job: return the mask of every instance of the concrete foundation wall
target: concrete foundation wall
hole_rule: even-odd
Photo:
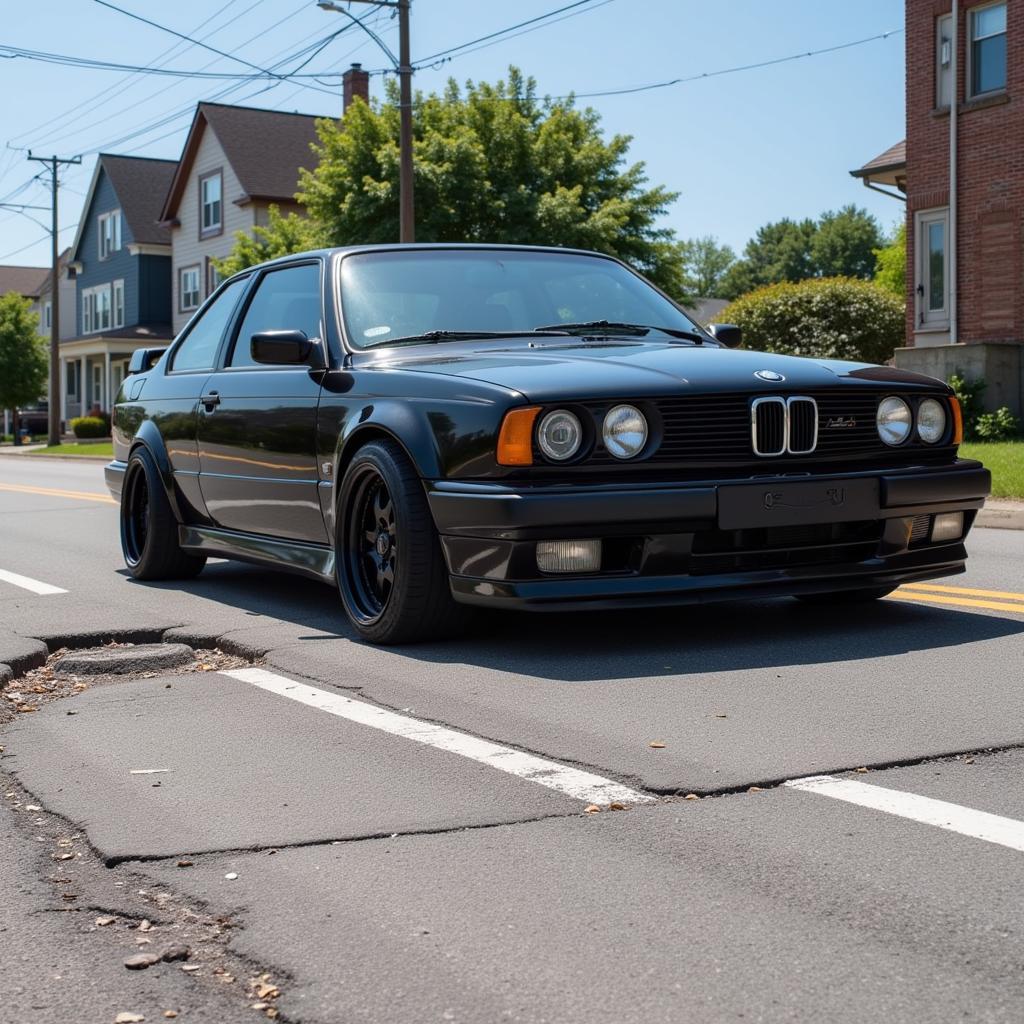
[[[993,411],[1005,405],[1017,417],[1024,415],[1024,345],[974,343],[945,345],[933,347],[905,347],[895,349],[895,365],[900,368],[928,375],[946,381],[955,373],[969,380],[983,379],[987,385],[982,397],[985,411]]]

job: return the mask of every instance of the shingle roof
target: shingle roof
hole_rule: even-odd
[[[207,126],[212,129],[241,185],[247,198],[280,201],[292,201],[298,188],[299,168],[313,166],[315,160],[309,146],[317,140],[316,129],[317,116],[202,102],[198,105],[178,168],[163,208],[162,219],[168,222],[175,217],[182,192],[191,172],[191,166],[203,132]]]
[[[852,176],[867,177],[880,172],[906,168],[906,141],[904,140],[895,144],[858,169],[850,172]]]
[[[49,276],[49,269],[44,267],[36,267],[0,265],[0,295],[14,292],[25,297],[38,298],[43,286]]]
[[[100,154],[100,160],[121,205],[121,210],[134,242],[144,244],[171,244],[170,230],[160,224],[160,214],[177,165],[176,161],[106,154]]]

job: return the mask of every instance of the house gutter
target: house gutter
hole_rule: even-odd
[[[958,262],[957,255],[958,191],[958,108],[959,86],[959,0],[952,0],[952,92],[950,104],[949,177],[949,275],[950,343],[955,344],[958,339]]]

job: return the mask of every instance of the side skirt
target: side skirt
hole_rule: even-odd
[[[335,554],[333,549],[326,546],[210,528],[190,526],[179,526],[179,542],[182,548],[190,553],[242,561],[292,572],[333,585],[335,580]]]

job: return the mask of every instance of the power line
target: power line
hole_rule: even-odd
[[[436,62],[441,58],[446,58],[476,44],[495,39],[522,28],[551,18],[566,11],[592,4],[596,0],[574,0],[576,1],[554,10],[485,35],[456,46],[438,52],[415,62],[414,69],[418,70]]]
[[[901,28],[834,46],[799,53],[754,63],[721,69],[649,84],[583,93],[573,93],[562,96],[551,97],[555,100],[582,99],[623,95],[665,88],[676,85],[740,72],[772,66],[820,55],[831,53],[885,39],[905,31]]]

